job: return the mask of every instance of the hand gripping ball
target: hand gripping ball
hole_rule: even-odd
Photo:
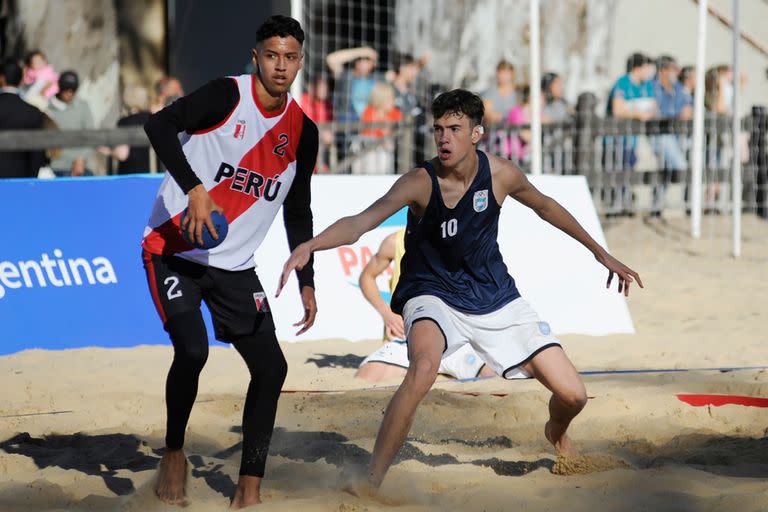
[[[200,249],[211,249],[222,243],[228,232],[228,223],[226,217],[217,211],[211,211],[211,220],[215,228],[218,235],[218,240],[214,239],[206,224],[202,225],[202,234],[203,244],[199,245],[194,240],[190,238],[187,230],[182,229],[182,235],[187,242],[194,247]],[[183,225],[189,209],[185,209],[181,217],[181,225]]]

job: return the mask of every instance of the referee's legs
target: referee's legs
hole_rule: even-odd
[[[239,481],[232,502],[232,508],[240,508],[260,503],[260,484],[264,474],[265,464],[275,420],[278,401],[287,372],[287,364],[274,332],[270,331],[241,338],[233,344],[248,366],[251,377],[245,401],[243,416],[243,446]]]

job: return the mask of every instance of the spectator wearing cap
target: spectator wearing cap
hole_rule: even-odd
[[[90,108],[86,102],[76,96],[79,86],[79,78],[76,72],[69,70],[61,73],[58,81],[59,91],[51,100],[48,111],[49,115],[61,130],[78,130],[91,129],[95,127]],[[86,169],[86,161],[92,150],[87,147],[70,147],[62,150],[58,156],[51,161],[51,167],[57,176],[81,176],[89,173]]]
[[[38,130],[44,127],[44,115],[40,110],[21,99],[19,87],[22,80],[22,68],[14,61],[9,59],[0,63],[0,117],[0,131],[7,130]],[[45,163],[45,156],[43,151],[0,151],[0,178],[37,178],[40,167]]]

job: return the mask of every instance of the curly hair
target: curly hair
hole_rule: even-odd
[[[484,116],[484,106],[482,101],[479,96],[467,90],[461,89],[454,89],[454,90],[442,93],[436,97],[432,104],[431,111],[436,120],[447,114],[459,114],[466,115],[470,120],[470,125],[475,126],[481,124]]]
[[[294,37],[302,46],[305,38],[304,32],[299,22],[293,18],[281,15],[274,15],[267,19],[258,29],[256,34],[257,42],[260,43],[272,37],[287,37],[289,36]]]

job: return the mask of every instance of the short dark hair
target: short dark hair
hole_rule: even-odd
[[[8,58],[2,61],[0,65],[0,73],[4,78],[6,86],[17,87],[20,85],[22,78],[22,70],[18,63],[13,59]]]
[[[416,61],[412,54],[406,53],[396,53],[393,58],[393,63],[395,70],[399,70],[402,67],[408,65],[415,64]]]
[[[454,90],[442,93],[435,98],[432,104],[431,111],[434,118],[438,119],[448,114],[459,114],[467,116],[470,120],[471,127],[481,124],[484,116],[484,107],[483,102],[479,96],[467,90],[461,89],[454,89]]]
[[[656,66],[659,70],[666,69],[677,65],[677,62],[674,57],[667,55],[662,55],[657,58]]]
[[[542,76],[541,83],[541,90],[544,95],[547,102],[551,102],[554,98],[551,92],[552,85],[559,76],[557,73],[551,72],[547,72]]]
[[[294,37],[302,46],[305,38],[304,32],[299,22],[295,19],[287,16],[279,15],[274,15],[265,20],[257,31],[256,35],[257,43],[260,43],[272,37],[287,37],[289,36]]]
[[[651,63],[652,61],[647,55],[637,52],[629,56],[627,60],[626,69],[628,73],[637,68]]]

